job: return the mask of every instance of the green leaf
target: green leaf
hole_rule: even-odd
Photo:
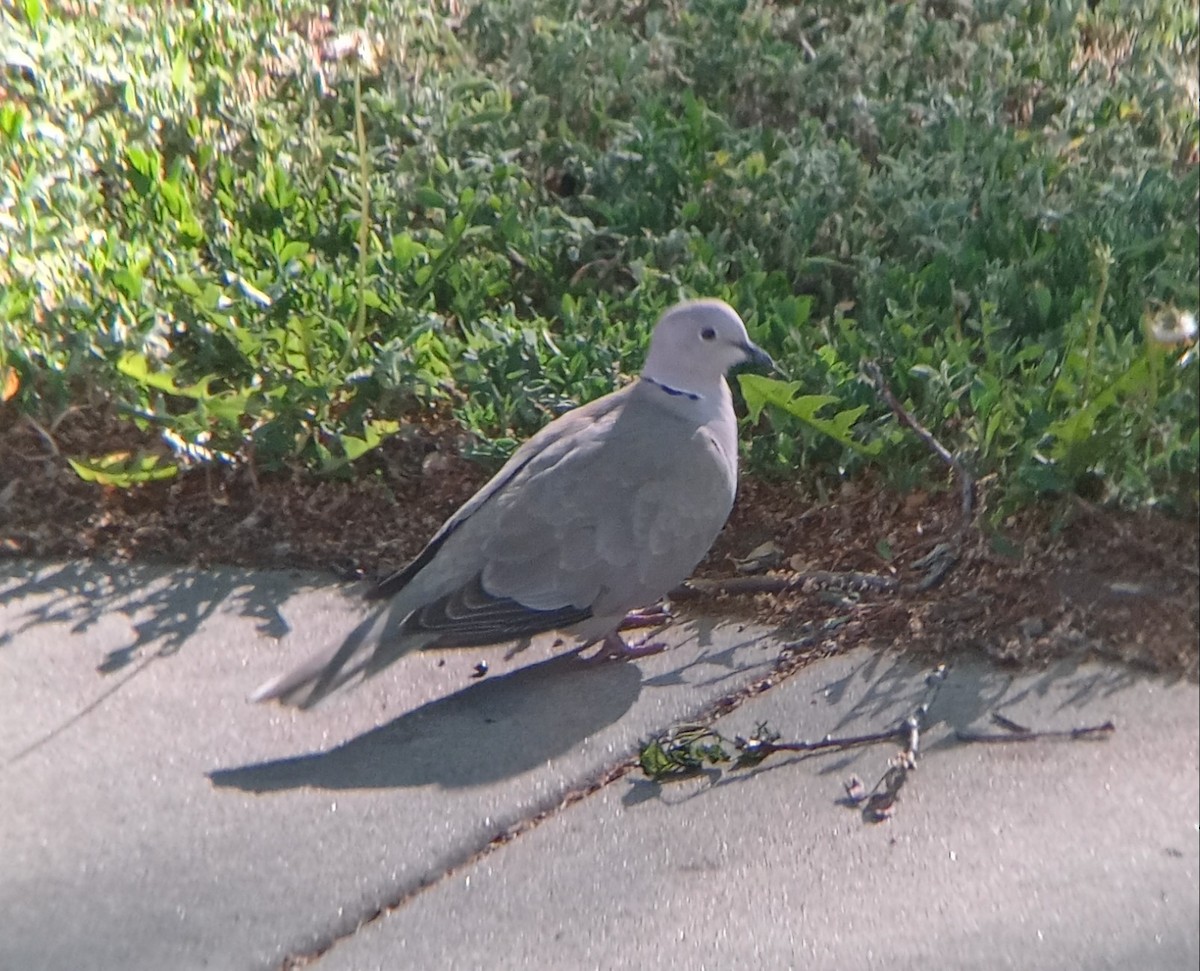
[[[172,62],[171,83],[175,91],[181,92],[190,76],[190,71],[187,51],[181,47]]]
[[[308,243],[303,241],[294,240],[285,244],[278,252],[278,259],[281,264],[286,264],[304,255],[308,252],[310,247]]]
[[[644,774],[651,779],[658,779],[673,772],[677,769],[677,763],[669,758],[662,745],[658,740],[654,740],[643,747],[639,756],[639,764]]]
[[[120,452],[94,458],[68,459],[69,463],[81,479],[101,485],[125,488],[144,483],[172,478],[178,473],[178,466],[169,462],[161,464],[161,457],[153,454],[132,454],[128,452]]]
[[[187,386],[177,385],[170,371],[152,371],[147,357],[136,352],[126,352],[117,360],[117,371],[143,386],[169,394],[194,399],[201,399],[209,397],[208,385],[213,378],[205,378],[193,385]]]
[[[0,106],[0,130],[9,138],[15,140],[21,132],[26,116],[24,109],[18,107],[10,102],[2,102]]]
[[[1052,295],[1048,288],[1041,284],[1034,284],[1031,293],[1038,318],[1038,323],[1044,325],[1048,322],[1053,302]]]
[[[203,400],[197,408],[202,415],[210,416],[223,424],[233,427],[237,425],[242,417],[246,415],[249,405],[250,395],[229,392],[224,394],[214,395]]]
[[[1070,447],[1091,437],[1098,418],[1106,410],[1115,404],[1120,396],[1135,389],[1148,386],[1148,362],[1146,357],[1140,357],[1130,368],[1100,391],[1091,402],[1064,418],[1051,423],[1046,432],[1055,439],[1052,454],[1057,458],[1062,458]]]
[[[415,195],[415,201],[425,208],[432,208],[445,209],[449,208],[449,202],[443,195],[433,188],[428,186],[422,186],[417,189]]]
[[[151,154],[139,146],[130,144],[126,149],[126,157],[132,167],[142,175],[149,177],[156,175],[156,164]]]
[[[121,269],[114,273],[112,279],[115,286],[127,296],[136,300],[141,296],[143,289],[143,284],[141,276],[136,270],[127,267]]]
[[[205,234],[203,228],[197,219],[188,213],[179,218],[178,227],[181,236],[185,242],[194,245],[198,244],[204,240]]]
[[[394,260],[398,269],[404,269],[418,257],[426,253],[426,248],[415,240],[407,233],[400,233],[392,236],[391,245]]]
[[[159,185],[159,192],[164,204],[171,215],[177,218],[182,216],[187,206],[187,200],[182,190],[175,184],[169,181],[161,181]]]
[[[720,737],[704,726],[679,726],[663,739],[656,739],[644,744],[639,755],[640,766],[647,776],[657,781],[688,776],[708,765],[713,765],[729,761],[729,756],[722,746]]]
[[[153,187],[158,181],[158,162],[155,154],[136,145],[128,145],[125,150],[126,158],[132,170],[130,177],[130,183],[137,194],[144,197],[149,195]],[[127,90],[132,88],[132,84],[126,84]]]
[[[769,405],[783,411],[833,439],[845,447],[863,456],[870,457],[880,453],[884,444],[878,440],[865,445],[855,440],[851,434],[854,425],[868,408],[864,405],[838,412],[830,419],[819,417],[818,413],[840,399],[831,395],[799,395],[800,382],[788,383],[754,374],[739,375],[739,382],[753,421],[757,421],[764,408]]]
[[[340,459],[332,457],[323,463],[322,470],[327,473],[334,471],[348,465],[379,445],[389,436],[396,433],[400,427],[400,423],[394,420],[376,419],[366,423],[363,437],[344,434],[339,438],[344,454]]]

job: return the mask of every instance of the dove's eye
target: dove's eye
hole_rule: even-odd
[[[706,341],[711,341],[715,339],[716,335],[716,330],[710,327],[706,327],[700,333],[700,337]]]

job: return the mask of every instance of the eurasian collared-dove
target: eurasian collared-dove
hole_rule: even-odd
[[[746,360],[770,367],[771,358],[750,341],[740,316],[721,300],[693,300],[669,308],[656,324],[641,377],[626,387],[558,417],[520,447],[498,473],[440,528],[422,552],[406,567],[382,581],[377,592],[391,601],[337,648],[262,686],[252,697],[310,705],[360,671],[369,676],[414,648],[492,644],[554,630],[573,635],[586,644],[602,641],[602,654],[626,657],[647,651],[626,645],[617,630],[628,611],[653,603],[688,576],[710,547],[731,511],[737,480],[736,420],[725,373]]]

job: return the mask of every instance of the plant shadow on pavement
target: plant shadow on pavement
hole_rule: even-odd
[[[0,651],[15,641],[19,635],[37,626],[68,625],[67,635],[78,639],[81,649],[88,649],[87,633],[115,613],[126,616],[134,635],[132,642],[111,649],[97,659],[96,670],[102,685],[92,700],[52,729],[39,735],[9,758],[10,763],[24,758],[79,722],[123,688],[150,663],[177,655],[205,621],[231,604],[241,616],[254,620],[258,635],[280,638],[291,629],[280,610],[286,601],[299,592],[320,585],[316,580],[304,582],[295,571],[270,573],[233,568],[183,570],[145,564],[106,564],[101,561],[75,561],[59,564],[33,564],[16,561],[0,564],[0,603],[15,604],[19,618],[0,633]]]
[[[927,750],[954,744],[953,731],[986,728],[991,715],[1018,712],[1024,704],[1060,696],[1054,715],[1066,720],[1073,710],[1128,688],[1149,677],[1162,682],[1163,678],[1122,665],[1086,665],[1086,655],[1078,654],[1056,658],[1029,680],[1029,669],[1007,670],[969,652],[950,663],[930,706],[924,732],[945,728],[951,733],[923,746]],[[931,692],[926,680],[934,670],[934,665],[882,652],[873,654],[847,675],[823,686],[821,690],[832,704],[854,691],[862,695],[839,719],[822,730],[834,735],[884,729],[906,718],[926,701]],[[1039,728],[1072,727],[1058,724]]]
[[[126,615],[137,637],[132,643],[109,652],[96,667],[101,674],[114,674],[138,660],[143,650],[152,649],[154,658],[175,655],[206,620],[228,603],[233,603],[241,616],[255,620],[257,634],[279,638],[291,629],[279,610],[292,595],[318,584],[299,582],[295,572],[266,573],[232,568],[182,570],[143,564],[106,565],[102,562],[81,561],[54,565],[11,564],[0,571],[0,599],[7,602],[34,597],[21,623],[0,634],[0,648],[33,626],[45,624],[70,624],[70,634],[81,635],[114,612]]]
[[[564,654],[474,683],[448,696],[437,698],[329,750],[210,772],[213,785],[260,793],[307,787],[336,790],[438,785],[449,790],[487,784],[531,770],[565,753],[618,720],[632,708],[644,688],[683,683],[682,673],[701,664],[724,670],[704,683],[712,685],[743,669],[736,659],[737,651],[759,642],[758,635],[687,662],[675,672],[646,679],[636,663],[589,663],[572,654]],[[710,644],[712,621],[688,621],[689,636]]]

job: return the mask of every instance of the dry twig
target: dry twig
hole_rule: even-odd
[[[885,821],[894,813],[899,794],[917,765],[922,733],[926,728],[930,711],[947,676],[947,665],[940,665],[925,678],[926,698],[905,718],[885,731],[836,738],[829,736],[813,741],[785,742],[761,723],[750,738],[737,737],[732,742],[738,752],[732,768],[743,769],[757,766],[770,756],[780,752],[809,754],[833,750],[841,751],[884,742],[902,741],[902,748],[891,758],[887,769],[869,792],[856,776],[845,782],[846,796],[841,803],[861,810],[864,821],[874,823]],[[732,761],[724,746],[729,742],[713,729],[701,726],[688,726],[644,747],[641,758],[642,770],[653,779],[680,778],[698,772],[706,765]],[[1053,740],[1075,741],[1104,739],[1116,730],[1112,722],[1066,730],[1034,731],[997,713],[992,720],[1007,731],[993,734],[957,730],[956,738],[963,743],[996,743]]]
[[[851,590],[867,590],[890,591],[899,587],[899,581],[892,577],[854,571],[836,572],[818,570],[767,576],[741,576],[705,579],[692,579],[671,592],[671,599],[685,599],[722,594],[737,595],[767,593],[784,593],[798,590],[809,584],[822,588],[835,588]]]
[[[960,534],[968,528],[972,520],[974,508],[974,480],[957,457],[951,452],[902,405],[889,386],[878,363],[874,361],[866,361],[862,366],[880,396],[902,424],[907,426],[923,441],[926,446],[954,471],[959,481],[962,498],[961,503],[961,519],[959,529]]]
[[[61,458],[61,452],[51,432],[46,429],[31,416],[27,414],[23,414],[22,419],[46,444],[56,458]]]

